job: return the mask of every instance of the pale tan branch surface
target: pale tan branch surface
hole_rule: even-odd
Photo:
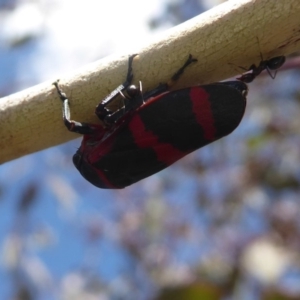
[[[154,87],[160,82],[166,82],[175,70],[180,67],[190,53],[198,59],[198,63],[188,68],[183,77],[174,88],[219,81],[243,72],[238,66],[248,67],[253,63],[259,63],[261,53],[265,59],[281,55],[287,55],[300,49],[300,0],[237,0],[227,2],[209,11],[166,32],[152,43],[145,47],[136,51],[140,56],[134,60],[134,82],[142,81],[144,91]],[[78,137],[78,135],[69,133],[63,124],[61,114],[62,105],[51,82],[47,82],[4,98],[0,100],[0,118],[1,122],[0,137],[0,163],[59,144]],[[93,113],[95,105],[123,81],[126,75],[128,54],[118,57],[108,57],[93,64],[67,78],[60,78],[60,82],[63,89],[70,97],[71,104],[72,118],[79,121],[90,122],[98,122]]]

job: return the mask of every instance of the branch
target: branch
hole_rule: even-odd
[[[176,85],[176,88],[218,81],[244,72],[239,66],[247,68],[254,63],[258,64],[262,55],[264,60],[281,55],[287,55],[300,49],[300,0],[238,0],[226,2],[164,33],[161,37],[150,44],[136,51],[139,55],[134,61],[133,67],[135,84],[141,79],[144,92],[154,87],[160,82],[166,82],[170,77],[182,64],[190,53],[198,59],[198,63],[188,68],[183,76]],[[69,133],[63,124],[61,111],[62,105],[51,81],[49,81],[4,98],[0,100],[1,131],[0,136],[0,163],[59,144],[78,137],[77,133]],[[96,62],[70,77],[60,78],[60,85],[64,91],[70,98],[73,119],[86,122],[98,122],[93,113],[94,108],[104,97],[124,80],[126,75],[128,54],[121,56],[111,56]]]

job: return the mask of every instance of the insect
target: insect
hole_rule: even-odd
[[[100,188],[114,189],[123,188],[162,170],[188,154],[231,133],[239,124],[244,114],[246,105],[247,85],[241,81],[232,81],[191,87],[173,91],[169,91],[170,86],[177,81],[184,72],[185,68],[196,61],[191,55],[182,66],[172,77],[168,83],[160,84],[155,88],[147,92],[143,93],[141,89],[131,84],[133,78],[132,65],[135,55],[129,56],[128,70],[125,82],[112,91],[96,108],[95,113],[105,125],[82,123],[71,120],[70,115],[69,101],[56,82],[54,84],[60,98],[63,102],[63,118],[65,125],[70,131],[84,134],[83,139],[80,147],[73,157],[74,164],[84,178],[94,185]],[[107,105],[121,95],[124,100],[124,104],[118,111],[110,111]]]
[[[252,72],[244,74],[241,77],[237,78],[237,79],[246,83],[249,83],[253,81],[262,71],[267,70],[268,73],[273,80],[276,77],[277,71],[284,63],[286,58],[284,57],[286,56],[277,56],[279,57],[275,57],[268,60],[264,60],[261,56],[261,60],[258,66],[254,65],[253,63],[247,71],[252,71]],[[271,70],[275,72],[272,74]]]

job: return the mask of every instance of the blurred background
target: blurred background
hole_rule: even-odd
[[[2,165],[0,169],[0,299],[29,300],[76,299],[155,300],[206,299],[279,300],[300,299],[300,117],[299,64],[294,56],[279,72],[274,80],[264,73],[249,85],[248,107],[241,124],[233,134],[188,156],[169,168],[124,190],[114,191],[98,189],[83,179],[73,165],[72,156],[80,144],[80,139]],[[128,51],[167,29],[189,19],[222,2],[209,0],[154,0],[150,1],[130,0],[97,1],[93,0],[0,0],[0,97],[5,96],[50,79],[55,79],[114,52]]]

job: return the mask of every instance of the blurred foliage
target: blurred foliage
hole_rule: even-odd
[[[209,284],[202,283],[198,283],[200,284],[192,284],[187,286],[181,287],[176,287],[163,290],[156,300],[183,300],[181,299],[190,300],[209,299],[212,300],[219,300],[221,296],[221,292],[219,290],[217,286],[212,286],[208,283]]]

